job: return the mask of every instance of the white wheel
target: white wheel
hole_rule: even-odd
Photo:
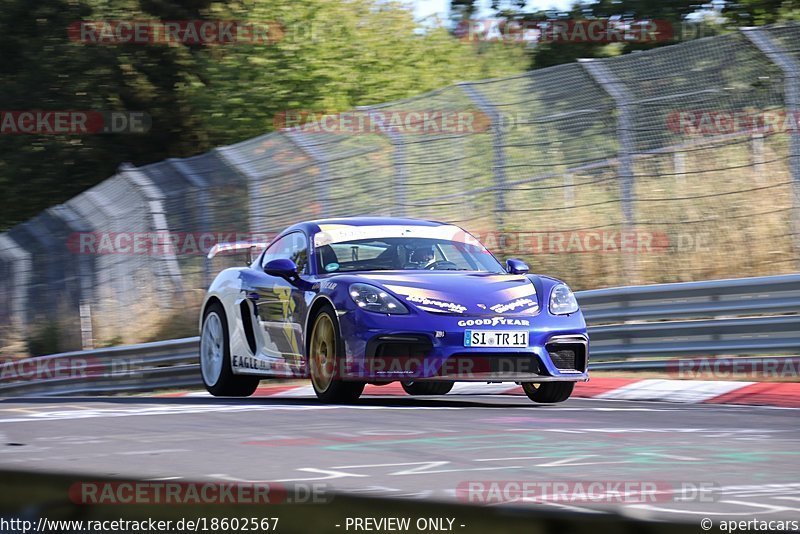
[[[200,348],[202,377],[207,386],[213,386],[218,382],[222,368],[224,353],[224,338],[222,326],[222,322],[216,311],[208,313],[202,327],[201,344]]]
[[[213,302],[206,310],[202,326],[200,340],[200,364],[202,380],[207,390],[214,396],[222,396],[245,397],[251,395],[257,388],[259,381],[259,377],[255,376],[233,374],[231,366],[227,319],[222,305],[218,302]]]

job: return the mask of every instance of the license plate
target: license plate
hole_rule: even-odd
[[[464,347],[528,347],[529,331],[500,331],[478,330],[466,330],[464,337]]]

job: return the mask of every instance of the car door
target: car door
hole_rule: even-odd
[[[279,276],[266,275],[261,277],[253,289],[257,294],[255,305],[264,340],[264,350],[270,357],[281,356],[292,366],[299,365],[303,358],[302,327],[303,291],[297,281],[291,282]],[[308,265],[308,241],[304,233],[298,231],[285,235],[273,243],[265,252],[261,259],[261,270],[270,261],[276,259],[290,259],[295,262],[301,277],[307,274]]]

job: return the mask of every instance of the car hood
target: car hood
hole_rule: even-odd
[[[419,309],[432,313],[462,315],[497,315],[524,314],[529,315],[538,313],[540,305],[533,282],[525,275],[516,275],[474,272],[434,271],[392,272],[381,271],[379,272],[359,273],[357,277],[360,281],[381,286],[398,297],[403,302]]]

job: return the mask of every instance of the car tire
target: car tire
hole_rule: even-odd
[[[237,397],[246,397],[252,395],[260,382],[259,376],[237,375],[232,372],[228,326],[226,315],[222,305],[218,302],[213,302],[206,310],[204,314],[200,338],[200,362],[202,379],[207,391],[214,396]]]
[[[343,366],[344,344],[340,334],[339,326],[334,309],[327,304],[321,308],[312,321],[313,326],[309,338],[307,357],[312,386],[319,400],[326,403],[341,404],[353,402],[359,398],[365,386],[365,382],[345,381],[338,378],[339,373]]]
[[[544,382],[542,383],[522,383],[523,390],[530,400],[539,403],[557,403],[565,401],[569,398],[573,391],[575,382]]]
[[[409,395],[415,396],[420,395],[445,395],[452,390],[454,383],[446,381],[431,381],[419,382],[409,381],[401,383],[403,390]]]

